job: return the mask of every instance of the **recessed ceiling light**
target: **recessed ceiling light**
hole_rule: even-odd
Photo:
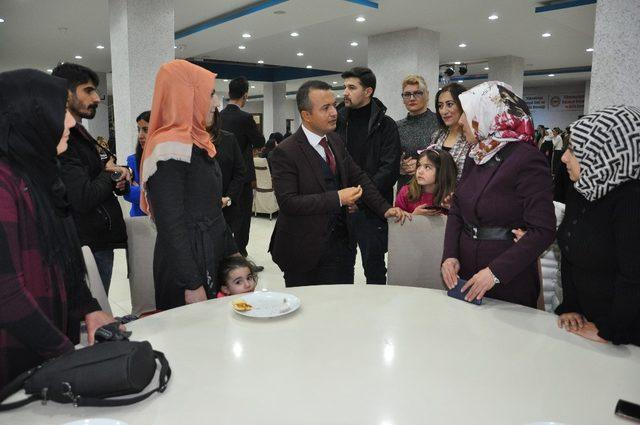
[[[332,84],[335,85],[337,84],[337,81],[333,81]]]
[[[262,60],[258,60],[257,63],[260,64],[264,64],[264,61]]]
[[[53,69],[47,69],[46,72],[51,73],[53,72]]]
[[[174,49],[177,49],[179,47],[176,45],[174,45]]]
[[[490,20],[496,20],[500,17],[498,15],[494,14],[491,15],[487,18]]]
[[[297,32],[291,32],[290,35],[292,37],[298,37],[299,35],[299,33]]]
[[[338,94],[336,97],[339,98],[342,96]]]
[[[354,41],[353,40],[350,44],[350,46],[355,47],[356,47],[360,44],[358,42]]]
[[[4,23],[5,21],[5,19],[4,18],[0,18],[0,23]]]
[[[312,65],[307,65],[306,68],[308,69],[312,69]]]
[[[361,23],[366,21],[366,18],[362,16],[360,16],[356,18],[356,21]]]
[[[459,80],[456,82],[461,83],[465,82],[463,81],[465,80]]]
[[[484,71],[485,70],[487,71],[491,69],[488,67],[484,67]]]
[[[76,54],[75,59],[82,59],[82,56],[81,55],[77,55]]]
[[[345,61],[348,63],[352,63],[353,61],[353,59],[350,59],[350,58]]]
[[[229,82],[229,80],[227,79],[222,80],[225,82]]]
[[[587,47],[586,52],[592,52],[595,50],[592,48],[588,48]]]
[[[96,48],[101,50],[105,48],[103,45],[97,45]]]
[[[254,89],[257,87],[255,85],[251,85],[250,88]]]
[[[454,63],[455,65],[459,65],[462,63],[459,61],[455,61]]]
[[[548,74],[548,77],[553,77],[556,75],[554,74]]]
[[[247,49],[246,48],[246,46],[242,45],[240,45],[239,44],[238,49],[243,50]]]
[[[298,51],[297,56],[304,56],[304,53],[303,52],[299,52]]]
[[[543,33],[542,36],[543,38],[547,38],[551,36],[551,33],[545,32],[547,33]]]
[[[251,34],[249,33],[243,33],[242,36],[244,38],[251,38]]]
[[[464,43],[460,43],[458,46],[461,48],[467,47],[468,46]]]

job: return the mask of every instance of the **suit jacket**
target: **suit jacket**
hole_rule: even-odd
[[[236,104],[229,104],[220,112],[221,122],[221,128],[226,131],[233,133],[236,137],[245,161],[245,167],[247,171],[245,179],[245,183],[249,183],[256,180],[254,164],[253,163],[253,148],[260,148],[264,146],[265,142],[265,138],[260,132],[251,114],[241,110]]]
[[[455,192],[446,227],[443,258],[457,258],[461,263],[460,277],[467,280],[484,267],[488,267],[501,282],[487,292],[487,296],[536,308],[540,285],[536,260],[554,240],[556,222],[553,201],[553,183],[545,158],[535,147],[521,143],[510,143],[484,165],[477,165],[471,158],[467,159],[461,180]],[[526,233],[516,244],[511,240],[475,240],[463,231],[464,222],[479,227],[493,227],[526,228]]]
[[[274,262],[284,271],[306,272],[316,267],[329,242],[330,228],[330,218],[342,209],[337,191],[327,191],[318,152],[310,145],[302,129],[300,127],[297,132],[280,143],[272,153],[271,162],[274,191],[280,208],[275,228],[271,238],[270,251]],[[341,188],[361,185],[363,189],[362,198],[368,207],[378,215],[382,217],[391,206],[381,195],[365,172],[361,170],[347,152],[341,138],[335,133],[328,133],[327,140],[335,157],[340,176]]]
[[[242,191],[246,176],[246,169],[243,156],[237,142],[236,138],[232,133],[222,130],[220,137],[216,144],[217,153],[215,157],[220,167],[222,174],[222,196],[231,198],[232,202],[232,208],[238,201]]]

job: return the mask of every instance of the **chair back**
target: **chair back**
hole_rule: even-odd
[[[411,221],[406,220],[402,226],[390,219],[389,223],[388,254],[388,285],[394,285],[420,287],[444,290],[445,286],[441,276],[441,263],[447,216],[428,217],[424,216],[413,216]]]
[[[153,262],[155,245],[157,232],[154,224],[148,216],[141,216],[137,217],[125,217],[128,239],[128,250],[127,248],[129,271],[129,279],[131,295],[132,314],[138,316],[156,310],[154,281],[153,274]]]
[[[279,210],[272,183],[272,179],[267,159],[265,158],[253,157],[256,176],[256,186],[253,207],[253,212],[256,213],[267,214],[271,215]]]

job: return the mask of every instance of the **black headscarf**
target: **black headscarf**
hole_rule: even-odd
[[[66,189],[60,178],[59,164],[56,149],[64,130],[64,122],[67,97],[67,81],[36,70],[25,69],[0,73],[0,158],[5,159],[13,170],[26,182],[29,193],[35,205],[36,219],[39,229],[39,244],[46,262],[50,265],[57,265],[63,270],[66,286],[70,287],[84,281],[85,267],[75,227],[69,212],[69,205],[66,199]]]

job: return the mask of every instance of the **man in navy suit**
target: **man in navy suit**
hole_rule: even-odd
[[[271,161],[274,190],[280,209],[270,245],[273,260],[283,270],[286,287],[322,284],[352,284],[354,280],[355,244],[347,223],[347,210],[361,198],[368,207],[380,217],[388,218],[393,217],[400,222],[410,215],[398,208],[393,208],[381,195],[365,172],[361,170],[348,153],[340,136],[335,133],[337,114],[334,96],[329,85],[321,81],[308,81],[301,86],[295,99],[303,122],[297,132],[280,143],[273,152]]]
[[[220,113],[222,129],[234,134],[244,158],[246,173],[243,186],[238,199],[231,199],[237,204],[235,209],[224,215],[233,233],[239,252],[246,257],[247,253],[246,249],[249,238],[253,199],[253,183],[256,179],[252,153],[254,148],[260,148],[264,146],[266,140],[259,130],[251,114],[241,110],[247,102],[249,84],[245,77],[238,77],[229,82],[229,103]]]

